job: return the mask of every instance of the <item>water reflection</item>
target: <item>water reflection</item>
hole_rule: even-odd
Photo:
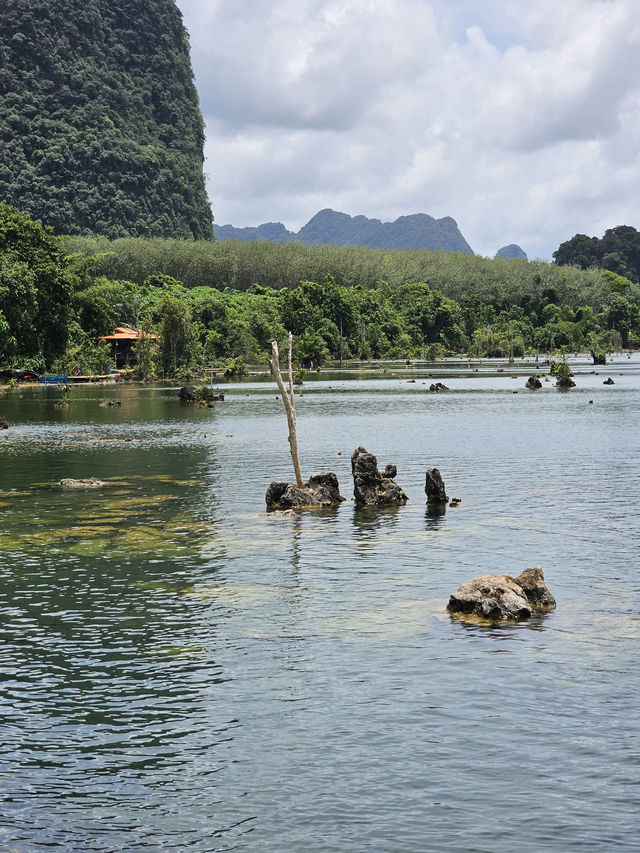
[[[587,427],[576,397],[552,394],[501,401],[494,393],[415,397],[408,410],[405,389],[384,391],[361,384],[341,396],[339,415],[331,394],[306,395],[298,425],[316,460],[326,460],[354,434],[406,471],[409,505],[400,508],[338,508],[275,519],[264,514],[265,471],[283,478],[290,474],[283,444],[281,408],[264,406],[264,395],[232,394],[219,410],[182,409],[171,391],[135,390],[136,403],[101,410],[91,389],[82,389],[63,426],[40,398],[12,399],[12,427],[0,442],[3,475],[0,586],[0,760],[8,771],[0,781],[0,849],[36,853],[48,850],[200,853],[392,850],[401,853],[514,850],[513,825],[523,826],[517,853],[634,846],[638,821],[631,751],[640,724],[637,656],[639,592],[631,554],[637,531],[639,432],[628,428],[640,403],[637,386],[591,409]],[[498,568],[512,572],[542,562],[559,610],[516,625],[473,625],[450,618],[445,609],[447,596],[461,581]],[[423,468],[414,465],[431,437],[464,495],[464,510],[433,514],[424,504]],[[103,493],[61,493],[51,485],[67,473],[110,480]],[[510,441],[496,443],[496,422]],[[532,491],[531,470],[545,486]]]
[[[403,510],[403,506],[359,506],[355,505],[352,516],[354,535],[358,538],[368,538],[381,533],[387,533],[396,529],[400,515]]]
[[[447,508],[447,503],[427,503],[425,514],[426,526],[427,530],[435,531],[443,527]]]

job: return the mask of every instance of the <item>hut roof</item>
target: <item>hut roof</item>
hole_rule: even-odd
[[[157,339],[156,335],[139,330],[133,329],[126,327],[116,327],[113,334],[109,335],[99,336],[99,339],[103,340],[126,341],[132,341],[137,340],[142,337]]]

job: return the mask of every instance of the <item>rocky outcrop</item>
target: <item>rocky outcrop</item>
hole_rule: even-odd
[[[525,387],[529,389],[542,389],[542,383],[540,379],[537,375],[532,375],[526,380]]]
[[[514,580],[525,593],[527,599],[534,609],[550,609],[555,608],[556,604],[555,599],[546,585],[542,568],[540,566],[526,569]]]
[[[446,493],[444,482],[438,468],[433,468],[426,471],[426,477],[425,492],[427,496],[427,502],[430,504],[446,504],[448,500]]]
[[[447,386],[440,382],[436,382],[431,384],[429,388],[429,392],[439,393],[448,391],[449,389]]]
[[[346,499],[340,495],[338,479],[333,472],[325,472],[311,476],[307,482],[300,488],[295,483],[281,482],[273,482],[269,485],[265,497],[267,508],[275,510],[284,510],[294,508],[306,508],[330,506],[338,505]]]
[[[88,489],[95,489],[100,488],[106,485],[104,481],[99,480],[96,478],[80,479],[66,478],[59,481],[59,485],[65,490]]]
[[[495,258],[510,259],[517,259],[528,260],[527,254],[524,251],[518,244],[509,244],[499,249],[496,254]]]
[[[405,504],[408,499],[406,495],[394,480],[397,470],[395,465],[387,465],[383,474],[377,469],[377,458],[360,445],[353,453],[351,459],[352,472],[354,480],[354,497],[357,505],[374,505]]]
[[[517,578],[504,574],[491,574],[482,576],[462,584],[456,592],[450,596],[447,608],[450,613],[462,616],[469,616],[491,621],[518,620],[530,618],[534,610],[551,610],[556,604],[555,599],[545,584],[543,572],[540,566],[523,571]]]
[[[198,397],[194,386],[183,386],[178,390],[177,395],[180,400],[184,402],[198,402]]]
[[[197,387],[193,386],[183,386],[178,390],[177,395],[180,400],[184,402],[193,403],[204,405],[218,401],[224,401],[224,393],[220,393],[216,394],[212,388],[205,385]]]

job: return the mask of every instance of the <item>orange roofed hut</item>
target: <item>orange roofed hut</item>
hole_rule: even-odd
[[[114,331],[111,335],[98,336],[100,340],[110,341],[112,353],[111,354],[116,368],[121,369],[125,368],[136,363],[137,359],[133,346],[140,338],[157,339],[158,336],[141,330],[134,329],[127,327],[116,327]]]

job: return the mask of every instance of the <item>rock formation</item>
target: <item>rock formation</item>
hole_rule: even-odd
[[[447,386],[440,382],[430,384],[429,391],[439,393],[448,391],[449,389]]]
[[[353,453],[351,459],[352,472],[354,480],[354,497],[357,505],[373,505],[404,504],[409,499],[393,478],[396,476],[397,470],[395,465],[387,465],[383,474],[377,469],[377,458],[360,445]]]
[[[538,376],[532,374],[527,380],[524,387],[531,389],[542,389],[542,383]]]
[[[450,612],[457,615],[474,617],[492,621],[528,619],[534,610],[547,610],[556,607],[555,599],[545,584],[542,567],[534,567],[523,571],[517,578],[504,574],[490,574],[475,578],[461,585],[457,591],[451,595],[447,607]]]
[[[267,508],[276,510],[330,506],[338,505],[346,499],[340,495],[338,479],[333,472],[325,472],[310,476],[308,481],[301,486],[286,482],[273,482],[269,485],[265,497]]]
[[[65,490],[86,489],[95,489],[100,488],[106,485],[105,482],[101,481],[96,478],[80,479],[66,478],[59,481],[59,485]]]
[[[448,500],[445,489],[445,485],[438,468],[433,468],[426,471],[426,477],[425,492],[427,496],[427,502],[430,504],[445,504]]]

